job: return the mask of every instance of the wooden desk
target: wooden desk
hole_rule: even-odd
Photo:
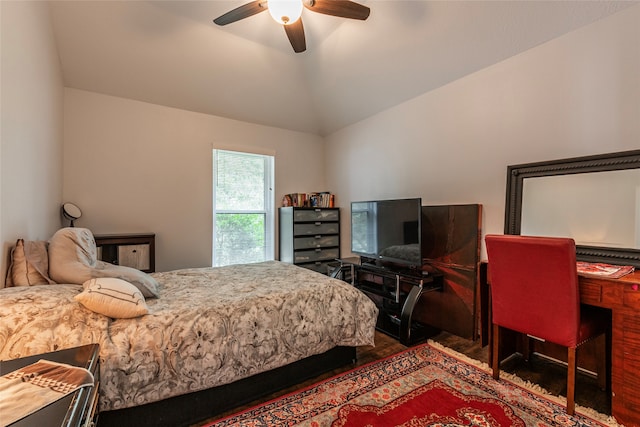
[[[611,364],[612,414],[618,421],[627,427],[640,426],[640,272],[637,271],[619,279],[608,279],[579,276],[579,283],[582,303],[595,306],[607,308],[612,311],[612,345]],[[487,264],[483,263],[481,269],[481,297],[484,303],[482,307],[487,307],[482,316],[483,343],[489,335],[484,332],[490,330],[490,319],[488,299]]]
[[[605,279],[580,276],[579,281],[582,303],[612,309],[612,346],[611,363],[612,415],[621,423],[628,427],[635,426],[640,426],[640,280],[640,272],[636,272],[619,279]]]

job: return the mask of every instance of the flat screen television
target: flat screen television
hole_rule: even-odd
[[[351,202],[351,251],[362,257],[364,262],[385,262],[401,264],[412,266],[421,266],[422,262],[421,249],[421,198]]]

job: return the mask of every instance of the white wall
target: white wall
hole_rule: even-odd
[[[57,50],[54,41],[48,6],[45,2],[26,2],[0,1],[1,23],[1,89],[0,192],[0,238],[2,242],[2,251],[0,259],[0,288],[4,283],[10,246],[19,238],[34,240],[47,240],[61,225],[59,211],[62,194],[62,118],[63,86]]]
[[[480,203],[484,206],[483,233],[503,233],[506,174],[507,165],[627,150],[640,149],[640,6],[634,6],[622,12],[573,32],[409,101],[333,134],[327,138],[327,180],[343,207],[343,254],[348,254],[350,242],[348,212],[349,201],[381,198],[422,197],[424,205]]]
[[[77,225],[90,227],[97,233],[151,231],[158,233],[157,268],[163,270],[187,266],[209,265],[211,254],[211,146],[256,146],[276,153],[276,203],[287,192],[329,190],[337,193],[338,204],[343,207],[343,253],[348,253],[349,239],[348,211],[349,201],[374,198],[422,196],[425,204],[482,203],[485,209],[484,232],[502,232],[506,165],[519,163],[640,148],[640,49],[640,6],[633,7],[337,132],[326,139],[326,155],[319,137],[65,88],[64,105],[61,73],[46,3],[1,1],[2,70],[0,165],[0,222],[2,279],[6,268],[7,249],[18,237],[47,240],[60,224],[58,209],[63,199],[77,202],[85,213]],[[62,120],[63,110],[65,139],[62,159]]]
[[[323,139],[317,136],[236,121],[208,115],[67,88],[65,92],[64,113],[65,144],[64,149],[64,200],[76,203],[84,213],[75,225],[90,228],[95,234],[129,232],[156,232],[156,270],[161,271],[186,267],[211,266],[212,222],[212,148],[241,149],[256,148],[264,154],[275,153],[275,204],[280,207],[282,196],[287,193],[325,191]]]

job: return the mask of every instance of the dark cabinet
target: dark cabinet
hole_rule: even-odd
[[[155,272],[155,234],[151,233],[143,234],[120,234],[98,235],[94,235],[98,253],[98,259],[112,264],[130,267],[149,273]]]
[[[279,209],[279,237],[280,261],[288,262],[326,274],[328,273],[329,265],[340,257],[340,213],[339,208],[318,208],[284,207]]]
[[[443,275],[443,292],[425,294],[415,309],[414,319],[467,339],[476,339],[478,332],[477,316],[478,310],[476,300],[478,285],[481,239],[482,205],[476,204],[459,205],[422,206],[422,246],[423,268],[428,268]]]

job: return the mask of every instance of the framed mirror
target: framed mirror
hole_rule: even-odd
[[[61,206],[61,210],[62,216],[66,219],[70,221],[70,227],[74,227],[74,221],[80,218],[82,214],[80,208],[76,205],[72,203],[67,202]]]
[[[579,261],[599,262],[640,267],[640,150],[614,153],[508,166],[505,211],[505,234],[515,234],[570,237],[576,241],[577,257]]]

